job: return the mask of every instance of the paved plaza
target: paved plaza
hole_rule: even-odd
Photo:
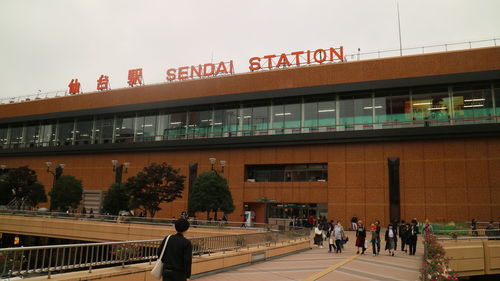
[[[333,280],[337,281],[378,280],[385,280],[414,281],[419,279],[419,269],[422,263],[423,248],[422,241],[420,236],[417,246],[417,255],[411,256],[398,250],[394,257],[390,256],[383,250],[379,256],[373,256],[370,247],[364,255],[358,255],[354,246],[355,237],[353,232],[348,232],[349,240],[342,254],[328,253],[327,247],[321,249],[314,246],[312,249],[288,256],[234,269],[219,273],[201,277],[195,279],[201,281],[235,281],[248,281],[271,280],[276,281],[295,280],[310,281],[315,280],[326,281]],[[382,242],[382,250],[386,242]]]

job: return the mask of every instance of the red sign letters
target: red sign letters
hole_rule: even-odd
[[[68,84],[69,89],[69,93],[72,94],[78,94],[80,91],[80,82],[79,84],[78,79],[72,79],[69,85]]]
[[[287,66],[288,67],[294,64],[298,66],[306,64],[307,65],[314,63],[322,63],[328,60],[328,61],[332,62],[336,60],[344,61],[343,50],[343,46],[337,49],[331,48],[328,50],[322,49],[318,49],[315,51],[306,50],[308,51],[298,51],[287,54],[283,53],[278,56],[274,54],[261,57],[253,57],[248,60],[250,64],[249,69],[251,71],[259,70],[263,68],[266,68],[270,70],[274,68],[279,68],[283,66]],[[262,60],[264,60],[263,65],[261,63]],[[278,58],[275,64],[276,58]]]
[[[140,69],[133,69],[129,70],[128,78],[128,82],[129,86],[133,87],[135,85],[142,85],[143,83],[142,68],[138,68]]]
[[[108,90],[109,82],[109,77],[104,75],[101,75],[99,79],[97,81],[97,90]]]
[[[199,64],[198,66],[186,66],[177,68],[171,68],[167,70],[166,75],[167,73],[166,79],[169,81],[173,81],[177,79],[182,80],[190,78],[202,78],[212,76],[216,76],[220,74],[234,74],[234,69],[233,62],[232,60],[228,62],[221,61],[218,65],[211,63],[207,63],[203,65]]]

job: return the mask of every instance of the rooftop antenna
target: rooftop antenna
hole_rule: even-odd
[[[400,20],[399,5],[399,1],[397,1],[397,8],[398,22],[399,38],[400,52],[400,56],[402,56],[402,48],[401,31]]]

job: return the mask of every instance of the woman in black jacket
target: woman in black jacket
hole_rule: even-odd
[[[364,254],[365,250],[366,250],[365,245],[366,231],[362,221],[360,219],[357,224],[356,235],[356,241],[355,246],[358,247],[357,254],[359,254],[359,248],[362,248],[362,250],[361,254]]]
[[[389,251],[389,255],[395,256],[394,255],[394,253],[396,245],[397,237],[397,233],[394,229],[392,224],[389,224],[385,233],[385,237],[386,245],[385,249]]]

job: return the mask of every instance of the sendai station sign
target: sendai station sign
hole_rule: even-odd
[[[249,64],[248,68],[251,72],[263,70],[270,70],[291,67],[299,67],[313,64],[317,64],[339,62],[343,62],[344,58],[343,45],[337,48],[321,49],[292,52],[288,54],[286,53],[265,55],[261,57],[251,57],[248,62]],[[231,75],[235,73],[233,59],[227,62],[209,63],[187,66],[183,66],[166,70],[166,80],[170,82],[178,80],[179,81],[190,79],[212,77],[222,75]],[[131,87],[144,85],[143,79],[142,68],[128,70],[128,85]],[[109,83],[110,85],[109,76],[105,75],[101,75],[97,81],[97,90],[101,91],[110,90]],[[76,79],[72,79],[68,86],[70,94],[76,94],[80,93],[80,82]]]

